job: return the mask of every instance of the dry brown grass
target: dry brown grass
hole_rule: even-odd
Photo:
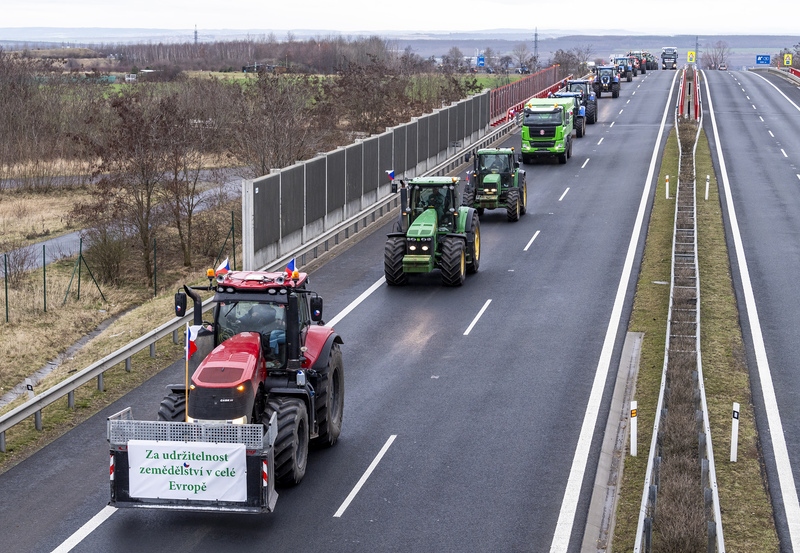
[[[7,191],[0,193],[0,234],[3,238],[0,242],[0,250],[5,251],[10,246],[19,247],[39,242],[44,239],[62,235],[76,230],[70,214],[75,205],[88,199],[90,195],[85,189],[64,189],[52,191],[46,195],[21,191]]]

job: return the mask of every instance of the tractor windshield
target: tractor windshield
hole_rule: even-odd
[[[261,333],[264,341],[268,340],[271,351],[267,356],[268,363],[271,360],[276,362],[275,366],[280,366],[285,358],[285,348],[279,347],[285,345],[286,305],[274,302],[242,301],[235,301],[231,302],[220,302],[218,306],[218,312],[216,325],[217,343],[218,344],[238,333],[248,331]],[[280,352],[283,357],[278,357]]]
[[[480,156],[480,160],[479,164],[481,172],[490,172],[505,173],[510,171],[507,155],[499,154],[485,154]]]

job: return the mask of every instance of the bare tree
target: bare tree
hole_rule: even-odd
[[[325,139],[318,134],[311,114],[322,86],[311,76],[277,75],[261,72],[253,85],[241,88],[234,101],[236,122],[230,127],[228,136],[229,152],[235,160],[244,164],[242,176],[250,178],[268,174],[271,168],[285,167],[316,153]]]
[[[527,43],[519,43],[513,48],[512,52],[512,56],[515,61],[519,67],[530,67],[532,60],[532,55],[528,48]]]
[[[581,75],[588,73],[588,63],[594,54],[594,50],[592,44],[585,44],[583,45],[574,47],[572,50],[578,63],[577,73]]]
[[[174,122],[169,104],[160,102],[155,95],[156,89],[149,87],[138,87],[132,91],[126,91],[110,100],[110,109],[115,122],[111,126],[98,128],[91,136],[84,135],[79,138],[96,160],[95,173],[101,176],[97,184],[96,194],[88,205],[79,206],[77,211],[86,225],[91,225],[99,212],[118,220],[135,237],[140,251],[143,270],[149,284],[153,283],[153,269],[152,250],[157,224],[155,208],[158,190],[164,180],[167,166],[165,153],[164,140]]]
[[[553,64],[558,64],[560,67],[560,76],[565,76],[569,74],[578,74],[580,69],[580,62],[577,56],[573,50],[566,51],[559,48],[554,54],[552,61]]]
[[[701,53],[699,61],[700,65],[703,69],[717,69],[721,64],[725,63],[727,64],[731,55],[731,50],[726,41],[718,41],[712,46],[707,48]]]

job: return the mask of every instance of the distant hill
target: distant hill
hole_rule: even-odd
[[[558,49],[567,50],[577,46],[590,46],[596,58],[608,58],[610,54],[642,49],[659,54],[662,46],[677,46],[683,60],[687,51],[694,50],[697,41],[701,51],[722,40],[731,50],[731,68],[755,64],[755,54],[776,54],[783,48],[791,48],[800,42],[800,36],[773,35],[648,35],[616,29],[582,34],[567,30],[538,30],[538,50],[541,62],[546,63]],[[398,31],[371,31],[344,33],[332,30],[300,30],[290,31],[294,39],[323,38],[337,36],[353,37],[375,35],[382,36],[400,50],[410,47],[414,53],[426,58],[432,56],[439,57],[455,46],[466,56],[475,56],[477,52],[490,48],[498,54],[510,54],[518,44],[525,42],[531,54],[534,49],[534,30],[500,29],[462,33]],[[143,42],[189,42],[194,40],[194,30],[74,28],[0,28],[0,48],[35,48]],[[270,34],[280,41],[286,38],[288,32],[260,29],[244,30],[198,29],[198,40],[203,42],[254,39],[264,39]]]

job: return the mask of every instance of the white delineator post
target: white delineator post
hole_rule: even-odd
[[[737,462],[738,438],[739,420],[740,404],[735,402],[733,403],[732,420],[731,447],[730,462]]]
[[[668,201],[669,197],[669,175],[666,175],[665,186],[665,197]]]
[[[630,453],[633,457],[637,456],[637,401],[632,401],[631,404],[630,418],[631,422],[630,431]]]

